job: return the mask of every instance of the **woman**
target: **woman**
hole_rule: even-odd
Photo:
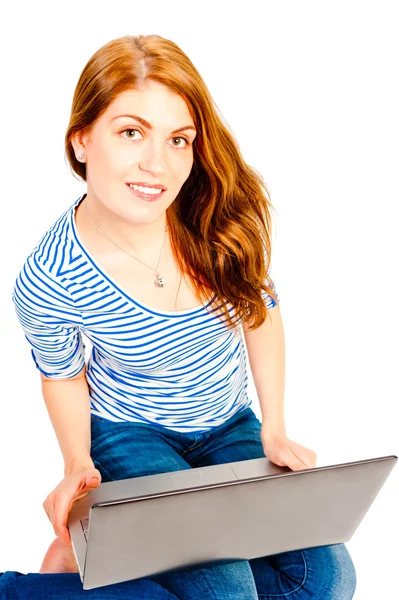
[[[271,251],[271,203],[264,181],[242,158],[237,144],[218,114],[207,87],[188,57],[172,42],[156,35],[117,38],[96,51],[84,69],[76,87],[66,139],[66,154],[74,172],[87,182],[87,192],[71,205],[47,231],[24,264],[15,284],[13,300],[42,380],[43,395],[65,460],[64,478],[43,504],[57,536],[43,561],[41,576],[62,572],[65,581],[77,575],[66,522],[72,503],[102,482],[266,456],[276,464],[289,466],[293,471],[316,466],[316,453],[287,438],[283,410],[284,370],[284,335],[277,294],[269,274]],[[287,596],[298,598],[352,599],[357,576],[345,544],[335,544],[208,568],[140,579],[140,586],[160,584],[162,590],[183,599],[200,597],[246,599]],[[262,423],[256,418],[246,393],[247,381],[243,335],[261,407]],[[86,367],[81,332],[92,342],[93,349]]]

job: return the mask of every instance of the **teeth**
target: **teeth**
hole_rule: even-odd
[[[148,194],[156,195],[161,193],[163,191],[160,189],[153,188],[138,186],[133,184],[129,184],[131,188],[132,188],[143,193]]]

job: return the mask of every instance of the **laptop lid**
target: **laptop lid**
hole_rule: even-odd
[[[84,590],[164,572],[253,558],[297,549],[344,542],[350,539],[364,517],[399,457],[392,455],[359,461],[295,471],[275,465],[266,458],[254,459],[103,483],[84,498],[73,504],[68,523]],[[89,517],[87,544],[80,521]]]

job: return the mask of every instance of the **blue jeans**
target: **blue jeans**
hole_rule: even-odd
[[[351,600],[356,588],[356,572],[351,558],[344,543],[291,551],[249,560],[146,577],[90,590],[83,590],[78,573],[48,574],[22,574],[11,570],[0,576],[0,598],[21,600],[42,598],[59,600],[88,598],[114,600],[122,598],[137,600],[212,600],[268,600],[280,598],[287,600]],[[249,407],[240,411],[220,426],[203,432],[183,433],[173,431],[157,425],[125,422],[115,423],[93,416],[91,423],[91,456],[97,469],[101,472],[103,482],[190,468],[265,457],[260,435],[261,423]]]

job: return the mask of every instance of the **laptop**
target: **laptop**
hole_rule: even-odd
[[[101,483],[97,488],[73,503],[68,519],[72,544],[84,590],[157,574],[261,557],[299,549],[346,542],[352,537],[397,461],[397,455],[389,456],[294,471],[274,464],[267,457],[157,474]]]

